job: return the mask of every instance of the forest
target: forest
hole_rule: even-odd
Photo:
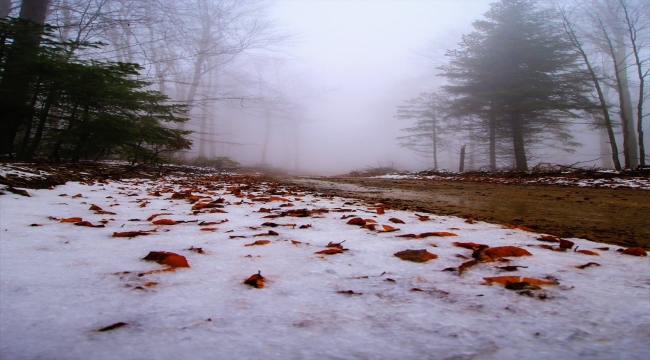
[[[313,111],[306,98],[325,104],[328,90],[317,89],[286,60],[298,35],[277,25],[271,14],[272,2],[235,0],[142,1],[4,0],[0,2],[0,111],[3,115],[0,147],[3,158],[16,160],[89,161],[116,159],[138,162],[180,162],[223,167],[243,162],[250,165],[275,166],[299,173],[301,160],[313,163],[304,147],[319,140],[318,135],[301,133]],[[409,150],[432,169],[457,167],[440,161],[441,154],[460,160],[460,170],[526,170],[547,160],[547,150],[580,155],[582,145],[575,129],[585,129],[600,136],[599,166],[619,170],[646,166],[648,74],[650,36],[647,3],[639,0],[579,0],[565,1],[503,0],[493,3],[452,48],[442,49],[444,60],[429,63],[435,79],[416,89],[420,95],[407,99],[393,96],[393,111],[383,111],[402,127],[391,135],[398,146]],[[334,122],[331,118],[319,118],[319,122]],[[254,116],[254,124],[241,119]]]

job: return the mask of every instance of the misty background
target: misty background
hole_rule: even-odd
[[[399,170],[421,170],[435,167],[432,159],[403,146],[404,128],[414,127],[415,119],[404,116],[405,102],[449,84],[439,68],[449,63],[447,52],[458,48],[463,36],[474,31],[472,24],[490,10],[492,1],[481,0],[81,0],[53,0],[48,3],[47,22],[57,26],[57,37],[63,41],[100,41],[105,45],[97,48],[72,49],[76,56],[137,63],[143,66],[141,77],[173,101],[187,106],[190,120],[177,126],[181,130],[189,130],[193,146],[177,158],[191,164],[197,159],[229,158],[245,166],[270,167],[301,174],[338,174],[375,167],[393,167]],[[572,120],[569,131],[581,145],[571,154],[554,145],[527,147],[529,167],[543,163],[613,167],[603,127],[586,118]],[[646,77],[650,45],[650,27],[646,18],[648,6],[637,0],[568,0],[564,1],[537,1],[542,6],[569,9],[566,15],[587,35],[595,20],[590,18],[591,5],[603,6],[595,14],[614,13],[613,6],[629,4],[638,16],[638,47]],[[437,168],[458,171],[461,147],[468,145],[465,170],[486,169],[485,153],[462,133],[446,132],[437,154]],[[613,89],[615,82],[607,71],[608,61],[595,39],[584,37],[585,44],[592,42],[593,61],[602,73],[603,83]],[[0,13],[17,16],[22,1],[0,0]],[[636,101],[634,67],[621,70],[628,73],[632,100]],[[513,167],[508,155],[499,167]],[[607,98],[616,99],[616,92],[609,88]],[[623,61],[632,64],[631,55],[626,54]],[[643,128],[647,135],[650,131],[646,118]],[[612,106],[612,117],[617,121],[616,108]],[[623,142],[618,128],[617,141]],[[645,147],[650,145],[646,134]]]

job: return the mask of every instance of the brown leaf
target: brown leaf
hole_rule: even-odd
[[[128,238],[144,235],[150,235],[150,232],[142,231],[130,231],[126,232],[114,232],[112,236],[113,237],[130,237]]]
[[[475,259],[465,262],[459,266],[458,271],[459,275],[461,275],[469,268],[479,263],[479,261]]]
[[[368,229],[372,231],[375,231],[376,224],[366,224],[361,227],[367,229]]]
[[[302,243],[302,242],[295,240],[291,240],[291,243],[295,245],[303,244]]]
[[[100,207],[96,205],[92,204],[91,205],[89,209],[89,210],[96,211],[102,211],[104,210]]]
[[[60,220],[61,223],[66,223],[70,222],[75,223],[83,221],[84,220],[80,217],[74,217],[70,218],[65,218]]]
[[[314,253],[317,254],[322,254],[329,255],[341,253],[343,252],[343,250],[338,248],[329,248],[331,249],[322,250]]]
[[[203,249],[199,247],[194,247],[192,246],[188,249],[187,250],[196,252],[197,253],[201,254],[205,254],[204,250]]]
[[[380,215],[385,214],[384,208],[382,207],[377,207],[376,210],[377,214],[379,214]]]
[[[326,246],[326,247],[333,248],[343,249],[342,243],[346,241],[346,240],[343,241],[339,243],[337,243],[329,242]]]
[[[272,241],[268,240],[257,240],[252,243],[248,244],[245,244],[245,246],[249,246],[264,245],[268,244]]]
[[[157,214],[154,214],[148,217],[147,220],[147,221],[151,221],[158,216],[165,215],[174,215],[171,213],[161,213]]]
[[[366,221],[359,217],[356,217],[351,219],[345,224],[351,225],[364,226],[366,223]]]
[[[394,256],[395,256],[403,260],[415,262],[425,262],[432,259],[436,259],[438,256],[435,254],[429,253],[426,249],[412,250],[409,249],[395,253]]]
[[[218,228],[204,227],[199,229],[201,230],[199,231],[214,232],[218,230]]]
[[[533,232],[534,230],[528,227],[521,225],[512,225],[507,228],[512,229],[517,229],[529,232]]]
[[[118,322],[105,327],[101,328],[96,331],[101,332],[103,332],[113,330],[118,328],[123,327],[127,325],[127,323],[122,322]]]
[[[526,250],[515,246],[502,246],[496,247],[488,248],[484,250],[484,254],[492,259],[506,257],[532,256],[532,254]]]
[[[515,276],[498,276],[496,277],[486,277],[482,278],[489,284],[498,283],[508,287],[508,284],[526,283],[533,286],[550,285],[557,285],[557,282],[542,279],[525,277]]]
[[[475,250],[482,246],[487,246],[483,244],[479,244],[471,242],[454,242],[453,245],[464,248],[468,249]]]
[[[393,226],[382,224],[383,231],[380,232],[392,232],[399,231],[400,229],[392,227]]]
[[[643,248],[639,247],[631,247],[622,251],[621,253],[624,254],[636,256],[647,256],[647,253]]]
[[[246,284],[259,289],[263,288],[265,285],[265,278],[261,275],[261,271],[257,271],[259,272],[256,274],[252,275],[244,281],[244,284]]]
[[[570,249],[574,246],[574,242],[568,241],[570,240],[559,239],[559,248],[562,249]]]
[[[152,222],[155,225],[176,225],[180,223],[170,219],[159,219],[161,220],[156,220]]]
[[[591,266],[599,266],[601,265],[595,262],[590,262],[582,265],[580,265],[574,266],[579,269],[584,269]]]
[[[537,240],[542,241],[556,243],[557,243],[561,240],[557,237],[548,235],[543,235],[539,237],[538,236]]]
[[[596,256],[600,256],[600,254],[596,252],[588,250],[577,250],[574,252],[582,253],[588,255]]]
[[[79,221],[81,222],[76,222],[73,224],[77,226],[94,227],[98,227],[102,228],[106,226],[104,225],[94,225],[88,221]]]
[[[338,291],[337,293],[341,294],[350,295],[361,295],[364,293],[359,293],[355,292],[352,290],[349,290],[345,291]]]
[[[395,217],[389,219],[389,221],[393,223],[404,224],[405,224],[405,222],[397,218],[393,218]]]
[[[154,261],[160,264],[168,266],[171,268],[190,267],[185,257],[181,255],[172,252],[160,251],[151,251],[148,255],[143,258],[143,260]]]

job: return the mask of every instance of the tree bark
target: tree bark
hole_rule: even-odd
[[[2,118],[0,125],[0,155],[6,155],[13,156],[13,144],[19,129],[31,114],[32,108],[30,102],[30,84],[34,76],[24,63],[24,59],[30,59],[36,56],[38,52],[42,33],[41,25],[43,25],[50,0],[23,0],[19,17],[29,22],[19,23],[15,38],[11,46],[11,51],[4,65],[4,69],[0,83],[0,111]]]
[[[524,134],[523,133],[522,115],[518,112],[513,112],[511,115],[511,127],[513,143],[513,147],[515,158],[515,166],[517,171],[528,171],[527,160],[525,150]]]

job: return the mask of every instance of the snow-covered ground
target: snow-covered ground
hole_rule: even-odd
[[[599,256],[572,251],[553,251],[557,244],[539,241],[540,234],[452,217],[422,216],[349,199],[331,198],[261,182],[252,176],[174,177],[157,180],[132,179],[120,181],[71,183],[48,190],[28,190],[31,198],[10,193],[0,196],[0,359],[551,359],[650,359],[650,259],[618,253],[617,247],[571,238],[579,250],[594,250]],[[474,250],[456,246],[453,242],[471,242],[493,246],[517,246],[533,255],[479,263],[458,274],[457,267],[470,260]],[[166,251],[185,256],[190,268],[172,268],[142,259],[151,251]],[[439,258],[420,263],[402,260],[393,254],[406,249],[425,249]],[[485,277],[516,275],[529,283],[487,284]],[[347,224],[351,216],[377,221],[376,230]],[[264,288],[254,288],[242,282],[259,271],[266,281]],[[349,250],[330,255],[316,254],[330,243],[340,243]],[[458,235],[405,238],[398,235],[446,232]],[[301,213],[305,217],[279,216],[296,209],[321,210]],[[540,279],[554,284],[535,286],[522,277]],[[129,238],[112,235],[131,231],[147,234]],[[177,225],[154,225],[155,220],[173,219]],[[264,245],[245,246],[260,240],[270,240]],[[213,207],[191,210],[211,201]],[[522,266],[511,272],[504,266]],[[77,216],[76,222],[61,222]],[[598,263],[581,269],[575,266]]]
[[[605,178],[597,178],[593,179],[576,177],[569,174],[566,176],[546,176],[542,175],[531,179],[507,178],[491,177],[491,176],[468,178],[461,175],[439,176],[434,175],[430,176],[424,176],[416,174],[390,174],[386,175],[378,176],[374,178],[393,179],[424,180],[470,181],[475,181],[497,183],[515,183],[530,185],[557,185],[598,188],[634,188],[650,190],[650,179],[642,177],[627,177],[623,175],[619,177]]]

